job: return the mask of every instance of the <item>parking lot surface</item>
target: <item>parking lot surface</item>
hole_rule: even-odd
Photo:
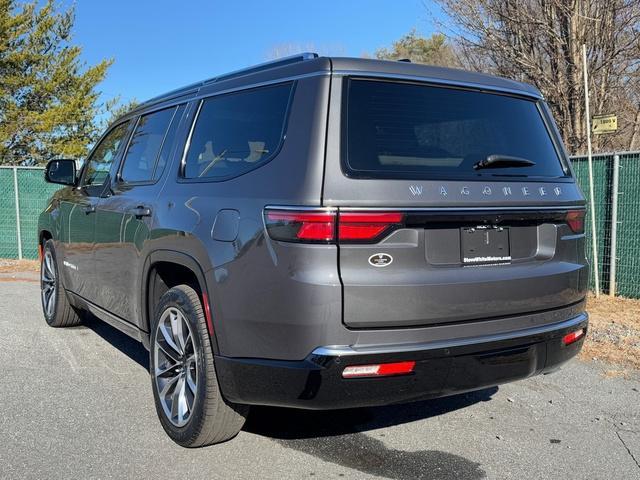
[[[640,479],[640,378],[635,372],[630,379],[605,377],[601,367],[574,360],[557,373],[474,393],[407,405],[332,412],[310,412],[271,408],[254,408],[245,429],[233,440],[217,446],[191,450],[178,447],[164,433],[155,413],[147,369],[148,355],[142,346],[100,321],[90,318],[85,326],[72,329],[47,328],[39,306],[39,285],[28,276],[22,279],[0,278],[0,364],[4,367],[0,389],[0,477],[10,479],[45,478],[83,478],[277,479],[332,478],[454,479]]]

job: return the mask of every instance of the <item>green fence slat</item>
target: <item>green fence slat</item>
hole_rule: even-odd
[[[2,198],[0,202],[0,258],[18,258],[18,252],[16,220],[15,198],[13,169],[7,168],[0,168],[0,192],[2,192]]]
[[[39,169],[18,169],[18,184],[19,200],[20,222],[23,256],[25,258],[37,258],[37,246],[38,242],[37,235],[37,230],[38,218],[40,214],[46,206],[48,200],[61,186],[44,182],[43,170]]]
[[[640,154],[620,155],[618,215],[616,289],[618,295],[633,298],[640,298]]]

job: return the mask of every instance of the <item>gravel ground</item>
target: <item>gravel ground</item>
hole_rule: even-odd
[[[232,442],[193,451],[176,446],[166,437],[155,415],[147,370],[148,354],[139,344],[95,319],[83,327],[68,329],[47,328],[40,312],[37,282],[6,279],[0,284],[0,361],[5,367],[0,394],[0,478],[161,478],[215,479],[250,478],[299,479],[303,478],[482,479],[560,478],[565,479],[640,479],[640,376],[634,371],[628,379],[604,377],[605,368],[575,360],[556,374],[530,379],[475,393],[408,405],[333,412],[308,412],[271,408],[255,408],[245,429]]]

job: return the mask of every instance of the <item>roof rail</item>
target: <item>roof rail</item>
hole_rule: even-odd
[[[155,103],[183,96],[197,92],[202,86],[262,71],[312,59],[318,58],[319,54],[310,52],[304,52],[295,55],[284,57],[278,59],[242,69],[191,84],[171,91],[152,98],[143,102],[130,112],[131,113],[138,111]]]
[[[219,76],[206,81],[203,83],[207,84],[230,79],[254,73],[261,71],[279,67],[295,63],[314,59],[319,57],[317,53],[309,52],[305,52],[294,55],[280,58],[253,66],[238,70],[225,74]]]

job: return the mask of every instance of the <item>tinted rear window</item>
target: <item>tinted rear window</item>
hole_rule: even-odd
[[[561,177],[565,176],[558,154],[535,101],[518,97],[460,89],[395,82],[363,80],[350,80],[347,87],[346,170],[350,176],[366,178],[430,178],[465,179],[507,176],[546,177]],[[474,169],[474,165],[492,155],[517,157],[535,162],[534,166]]]

